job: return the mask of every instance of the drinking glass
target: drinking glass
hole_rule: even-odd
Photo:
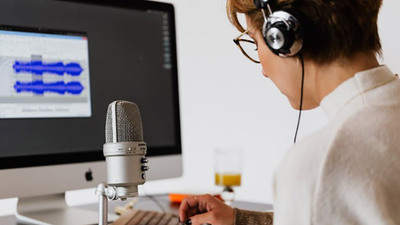
[[[241,186],[241,179],[243,159],[243,149],[238,147],[225,147],[223,148],[216,148],[214,152],[214,160],[215,184],[223,187],[221,197],[225,203],[229,205],[234,201],[235,195],[233,187]]]

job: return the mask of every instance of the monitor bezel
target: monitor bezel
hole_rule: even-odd
[[[135,1],[113,0],[103,0],[99,1],[95,0],[49,0],[52,1],[73,2],[73,3],[105,6],[116,7],[120,7],[125,9],[140,10],[155,10],[168,12],[169,18],[169,24],[171,39],[171,61],[173,65],[171,69],[173,85],[174,112],[175,132],[175,146],[168,146],[156,147],[148,146],[147,156],[162,156],[182,154],[181,133],[179,100],[178,81],[177,55],[176,42],[175,13],[173,4],[168,3],[145,1]],[[10,157],[0,157],[0,170],[42,166],[60,165],[78,163],[93,162],[105,160],[102,149],[89,149],[88,151],[76,153],[45,154],[39,155],[18,156]],[[44,31],[49,31],[54,32],[52,29],[40,28]],[[104,120],[106,116],[106,112],[104,112]]]

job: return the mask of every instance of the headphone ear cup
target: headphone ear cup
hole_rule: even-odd
[[[282,57],[288,57],[296,55],[297,53],[301,51],[303,44],[303,31],[301,25],[297,19],[293,15],[288,12],[280,10],[275,12],[266,19],[263,29],[262,33],[265,41],[270,50],[276,54]]]
[[[290,53],[290,48],[293,44],[295,39],[293,29],[288,28],[286,24],[281,21],[275,22],[277,23],[267,25],[268,28],[263,30],[263,35],[268,47],[276,54],[286,54]]]

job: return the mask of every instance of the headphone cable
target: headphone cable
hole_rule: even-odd
[[[300,103],[299,110],[298,120],[295,133],[294,139],[294,143],[296,143],[298,131],[300,123],[301,117],[302,107],[303,101],[304,83],[304,62],[303,57],[301,53],[298,53],[299,58],[300,58],[302,69],[301,87]]]

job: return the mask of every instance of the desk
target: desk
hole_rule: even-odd
[[[234,201],[232,206],[243,209],[261,211],[271,210],[273,205],[265,204],[255,203],[240,201]],[[163,211],[151,198],[143,196],[145,197],[139,197],[139,200],[135,206],[136,210],[137,209],[149,210],[162,212]],[[171,213],[178,214],[179,205],[170,203],[169,199],[168,199],[167,195],[154,195],[153,197],[166,211]],[[25,225],[21,223],[18,223],[14,215],[10,215],[6,216],[0,217],[0,225]],[[110,214],[114,213],[115,206],[121,206],[125,205],[128,201],[123,202],[118,200],[119,201],[109,201],[108,209]],[[79,208],[85,209],[97,212],[98,210],[98,204],[90,204],[88,205],[76,206]]]

